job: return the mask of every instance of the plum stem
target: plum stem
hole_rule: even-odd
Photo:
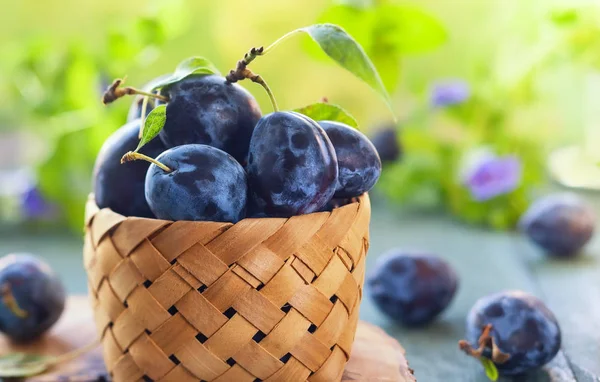
[[[137,152],[130,151],[124,155],[121,159],[121,164],[132,161],[139,160],[144,160],[156,165],[167,173],[171,173],[173,170],[167,166],[153,158]]]
[[[144,126],[146,117],[146,112],[149,100],[149,96],[144,96],[143,99],[141,107],[141,112],[140,119],[141,117],[140,123],[140,127],[138,135],[138,139],[142,139],[144,130]]]
[[[491,348],[492,352],[491,360],[496,364],[502,364],[506,362],[510,359],[510,354],[504,353],[499,349],[490,333],[493,327],[490,323],[482,329],[482,333],[478,340],[478,348],[475,349],[467,340],[459,340],[459,348],[468,355],[477,359],[481,359],[485,350]]]
[[[259,55],[264,55],[271,51],[273,49],[284,41],[293,36],[297,34],[304,33],[305,33],[304,27],[300,29],[297,29],[287,33],[278,39],[266,48],[262,50],[262,47]]]
[[[252,71],[246,67],[257,57],[265,54],[267,52],[262,47],[257,48],[253,48],[245,54],[243,59],[238,61],[235,69],[230,70],[230,71],[226,77],[227,82],[234,83],[245,79],[249,79],[253,82],[257,83],[263,87],[267,93],[274,110],[275,111],[279,111],[279,109],[276,100],[272,91],[264,79],[259,75],[252,72]]]
[[[7,308],[16,316],[20,318],[25,318],[29,315],[27,311],[22,309],[19,305],[15,297],[9,284],[7,283],[2,286],[0,292],[2,296],[2,301]]]
[[[249,72],[253,74],[253,77],[249,77],[251,81],[259,84],[264,88],[268,95],[271,103],[275,112],[279,111],[278,105],[276,100],[272,91],[268,85],[260,75],[254,75],[251,71]]]
[[[168,102],[169,98],[161,95],[148,92],[131,87],[120,87],[124,83],[124,79],[115,79],[111,85],[106,90],[102,97],[102,101],[105,105],[113,102],[122,97],[126,95],[136,95],[136,94],[152,98],[157,99],[164,102]]]

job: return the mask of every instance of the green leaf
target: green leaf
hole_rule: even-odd
[[[178,82],[187,77],[194,74],[203,74],[207,75],[214,74],[220,75],[219,71],[214,64],[204,57],[191,57],[181,62],[177,67],[175,71],[171,76],[164,79],[160,79],[153,84],[153,89],[159,89]]]
[[[47,370],[49,361],[55,357],[25,354],[26,353],[12,353],[0,357],[0,378],[21,378],[33,376],[40,374]]]
[[[164,126],[166,121],[166,105],[159,105],[151,111],[145,120],[143,128],[142,137],[135,151],[139,151],[142,147],[153,139],[157,136]]]
[[[359,7],[343,3],[327,8],[319,18],[320,22],[336,24],[344,28],[364,49],[373,62],[385,85],[388,92],[394,91],[398,84],[401,72],[402,56],[419,54],[433,50],[447,41],[447,33],[442,23],[432,15],[414,6],[385,4],[368,7]],[[312,48],[305,47],[314,57],[322,58]]]
[[[359,43],[358,43],[343,29],[339,26],[332,24],[317,24],[309,26],[298,30],[308,33],[321,48],[325,53],[340,65],[365,82],[381,95],[393,113],[393,110],[390,97],[375,67]]]
[[[325,120],[341,122],[357,129],[358,124],[354,117],[341,107],[333,104],[325,103],[315,103],[301,108],[295,109],[296,112],[303,114],[316,121],[320,121]]]
[[[489,359],[481,356],[480,360],[484,368],[487,377],[492,381],[497,381],[499,374],[496,365]]]

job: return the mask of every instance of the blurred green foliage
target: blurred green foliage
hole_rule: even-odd
[[[494,65],[495,56],[490,56],[487,64],[480,67],[478,80],[471,83],[472,96],[467,103],[449,108],[440,115],[431,114],[417,120],[409,119],[401,128],[400,140],[406,153],[403,159],[385,169],[379,185],[386,195],[401,203],[428,208],[444,207],[466,222],[490,226],[496,229],[512,229],[531,201],[534,190],[545,181],[545,156],[548,145],[555,137],[549,126],[541,125],[552,112],[550,104],[543,110],[543,114],[528,118],[524,111],[534,110],[548,98],[539,82],[546,74],[558,72],[566,66],[587,69],[597,67],[600,48],[599,7],[587,7],[579,9],[568,8],[549,12],[547,20],[543,20],[546,27],[553,29],[543,48],[533,54],[518,61],[517,70],[513,69],[510,76],[506,76],[506,67]],[[467,187],[460,179],[461,165],[464,154],[481,147],[492,147],[497,154],[513,154],[521,160],[523,171],[521,184],[515,191],[485,201],[476,201],[471,195]]]
[[[33,130],[48,143],[50,155],[38,166],[39,188],[49,200],[59,205],[64,219],[75,230],[81,230],[85,203],[91,188],[92,170],[96,155],[105,139],[119,126],[125,122],[126,104],[113,108],[105,108],[100,101],[100,95],[111,79],[128,72],[145,68],[155,60],[162,46],[184,31],[185,22],[179,15],[183,14],[183,2],[174,1],[159,7],[150,7],[146,15],[107,28],[105,39],[97,46],[90,46],[78,38],[63,43],[50,36],[33,37],[22,46],[11,47],[11,56],[16,59],[12,69],[13,79],[8,85],[13,107],[19,117],[19,123]]]
[[[502,228],[511,227],[531,198],[531,190],[544,181],[544,155],[549,148],[566,140],[580,140],[581,122],[578,93],[584,71],[600,69],[600,19],[597,7],[571,7],[569,1],[523,2],[457,0],[450,2],[427,0],[417,2],[385,0],[308,0],[296,3],[254,0],[251,7],[239,0],[212,2],[136,0],[122,4],[115,0],[91,4],[72,4],[83,16],[66,23],[57,19],[57,10],[66,8],[70,0],[54,0],[42,4],[29,0],[10,5],[15,19],[28,18],[27,26],[0,16],[3,25],[13,25],[14,34],[0,37],[0,77],[0,129],[13,128],[32,130],[48,147],[48,155],[40,154],[39,177],[42,192],[63,208],[65,219],[74,230],[80,230],[84,204],[89,191],[95,154],[107,136],[124,123],[128,102],[119,102],[107,108],[99,103],[101,92],[112,79],[129,74],[128,83],[138,87],[156,75],[170,72],[182,58],[200,54],[212,60],[225,74],[251,46],[267,45],[285,32],[317,22],[338,23],[359,41],[375,64],[388,91],[393,91],[393,107],[401,118],[401,137],[406,153],[402,161],[386,167],[379,188],[393,200],[419,207],[443,207],[467,221]],[[290,43],[256,63],[255,70],[266,78],[283,109],[294,109],[325,97],[355,115],[362,131],[369,132],[371,126],[389,122],[391,116],[375,95],[365,92],[366,86],[346,73],[341,73],[310,39],[304,37],[302,50]],[[484,202],[475,202],[457,179],[461,159],[465,151],[489,144],[500,154],[513,153],[520,157],[524,166],[524,183],[513,193]],[[470,84],[473,96],[463,105],[432,111],[427,108],[430,84],[445,77],[462,78]],[[244,83],[263,105],[263,112],[271,111],[266,97],[256,85]]]

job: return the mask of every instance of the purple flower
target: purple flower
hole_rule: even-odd
[[[464,173],[462,179],[474,199],[478,201],[486,201],[498,196],[512,192],[519,186],[522,174],[522,167],[519,158],[513,155],[499,157],[488,152],[478,156]]]
[[[443,107],[462,103],[468,99],[470,95],[470,89],[467,82],[460,80],[444,80],[446,81],[439,82],[434,85],[431,91],[430,98],[430,104],[434,107]]]
[[[20,204],[22,213],[24,218],[33,220],[38,219],[47,219],[53,217],[56,211],[55,206],[46,201],[38,188],[34,186],[32,186],[25,191],[21,196]]]

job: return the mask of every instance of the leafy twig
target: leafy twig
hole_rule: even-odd
[[[230,71],[226,77],[227,82],[234,83],[245,79],[249,79],[253,82],[257,83],[263,87],[267,93],[273,106],[274,111],[278,111],[278,105],[270,88],[264,79],[259,75],[254,73],[249,69],[247,67],[256,57],[264,54],[263,46],[258,48],[252,48],[249,52],[245,54],[243,59],[238,61],[235,69],[230,70]]]
[[[122,97],[126,95],[133,95],[137,94],[157,99],[166,103],[169,101],[169,98],[161,95],[148,92],[131,87],[121,87],[125,80],[123,79],[115,79],[111,85],[110,84],[102,97],[102,101],[105,105],[113,102]]]

